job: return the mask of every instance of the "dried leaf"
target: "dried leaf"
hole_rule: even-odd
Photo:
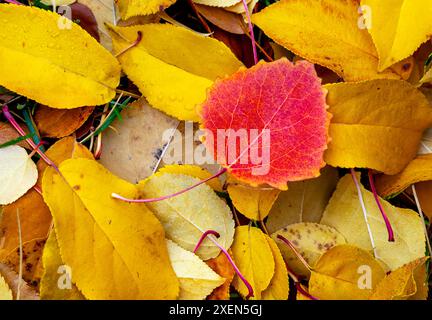
[[[222,251],[217,257],[206,261],[206,264],[213,270],[226,280],[221,286],[220,286],[213,290],[213,291],[207,298],[207,300],[230,300],[230,286],[232,282],[235,275],[235,271],[228,259]]]

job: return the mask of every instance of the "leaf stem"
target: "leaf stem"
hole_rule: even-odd
[[[248,294],[245,299],[248,299],[254,296],[254,291],[251,285],[248,281],[243,275],[231,257],[227,250],[218,243],[214,238],[209,236],[209,235],[218,235],[220,234],[213,230],[209,230],[204,233],[203,234],[194,250],[194,254],[196,251],[202,243],[205,237],[208,237],[224,254],[234,269],[236,273],[248,289]]]
[[[251,39],[253,52],[255,65],[256,64],[258,63],[258,58],[257,49],[256,45],[255,38],[252,21],[251,22],[251,17],[248,6],[246,0],[242,0],[245,11],[246,16],[248,21],[250,37]]]
[[[311,272],[312,270],[312,268],[304,258],[297,250],[295,246],[286,238],[283,236],[279,234],[278,233],[277,238],[287,244],[293,252],[306,268]]]
[[[384,210],[384,208],[383,208],[376,190],[373,174],[371,170],[368,170],[368,175],[370,186],[376,202],[383,218],[387,229],[388,235],[388,240],[389,242],[393,242],[395,241],[394,234],[391,223],[390,222],[387,215]]]
[[[131,203],[147,203],[156,202],[169,199],[178,196],[191,190],[211,180],[220,176],[226,172],[227,170],[228,169],[224,168],[219,171],[219,172],[212,176],[193,185],[187,188],[173,194],[168,195],[156,198],[144,199],[129,199],[115,193],[112,193],[112,197],[119,200]]]
[[[214,235],[217,239],[218,237],[219,239],[220,235],[217,231],[213,230],[206,230],[208,231],[204,232],[196,245],[193,251],[195,254],[199,248],[206,237],[210,235]]]

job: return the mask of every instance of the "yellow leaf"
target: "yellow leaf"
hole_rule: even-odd
[[[193,253],[182,248],[170,240],[167,240],[167,246],[169,255],[174,271],[179,279],[180,289],[179,300],[203,300],[216,288],[223,284],[226,281],[216,273],[197,256]]]
[[[361,300],[368,299],[379,282],[385,277],[385,273],[379,262],[372,257],[368,252],[354,246],[348,245],[340,245],[334,247],[322,255],[318,261],[311,275],[309,283],[309,293],[313,296],[323,300]]]
[[[271,39],[303,58],[331,69],[347,81],[357,81],[384,78],[401,79],[400,75],[396,71],[390,70],[381,73],[377,73],[378,63],[378,56],[372,40],[367,31],[358,27],[359,16],[358,12],[359,4],[357,0],[336,1],[332,0],[282,0],[253,15],[253,22],[259,26]]]
[[[260,229],[248,226],[240,226],[236,228],[233,246],[231,248],[234,260],[237,266],[244,276],[252,286],[254,293],[254,299],[260,300],[263,292],[269,285],[275,273],[275,262],[272,251],[265,235]],[[245,298],[248,294],[248,289],[238,276],[237,274],[234,278],[233,283],[234,288]]]
[[[378,284],[370,298],[372,300],[397,300],[406,299],[414,295],[417,291],[417,285],[414,274],[416,269],[424,265],[428,258],[424,257],[415,260],[393,271],[389,274]]]
[[[166,165],[158,170],[157,173],[160,174],[170,173],[171,174],[181,174],[191,176],[200,180],[205,180],[213,176],[211,173],[205,169],[199,166],[195,165]],[[216,178],[214,178],[205,183],[214,190],[218,192],[222,192],[222,185],[220,180]]]
[[[374,80],[360,83],[348,83],[332,84],[324,86],[328,91],[327,102],[330,107],[329,111],[333,116],[329,129],[331,140],[324,156],[325,161],[332,166],[348,168],[370,168],[389,174],[397,174],[416,156],[418,147],[424,130],[432,125],[432,108],[423,94],[415,88],[406,82],[393,80]]]
[[[206,38],[184,28],[166,24],[148,24],[139,26],[123,27],[110,26],[110,30],[113,40],[114,51],[117,55],[128,48],[136,41],[138,32],[141,32],[142,38],[138,44],[118,56],[120,62],[125,73],[138,87],[140,91],[147,99],[152,106],[164,112],[181,120],[199,121],[195,107],[205,101],[207,90],[216,78],[222,78],[237,71],[243,65],[223,43],[211,38]]]
[[[160,221],[164,227],[168,238],[187,250],[193,251],[196,245],[205,231],[212,230],[219,232],[220,236],[217,240],[220,245],[227,249],[231,247],[234,234],[234,223],[231,211],[224,201],[218,197],[212,189],[207,185],[203,184],[187,192],[172,198],[166,200],[148,203],[148,206]],[[161,174],[157,173],[139,184],[140,198],[156,198],[172,194],[185,189],[199,182],[199,179],[184,175],[165,173]],[[196,254],[202,259],[207,260],[215,257],[220,253],[220,249],[208,239],[205,239]]]
[[[61,177],[52,167],[46,170],[43,179],[43,196],[52,213],[58,242],[62,259],[73,271],[74,283],[87,299],[175,299],[178,294],[178,282],[170,263],[165,241],[165,236],[162,226],[144,204],[130,204],[111,198],[113,192],[133,198],[137,196],[136,187],[114,176],[94,160],[82,159],[72,159],[64,161],[60,166]]]
[[[401,192],[410,186],[419,182],[423,182],[432,180],[432,153],[427,155],[421,155],[414,159],[407,165],[403,171],[398,174],[389,176],[387,175],[383,175],[379,176],[376,180],[376,184],[377,190],[380,195],[384,197],[388,197],[396,194]]]
[[[52,12],[34,7],[5,4],[0,4],[0,18],[2,25],[0,32],[0,60],[2,64],[0,71],[0,85],[45,105],[55,108],[73,108],[91,105],[99,105],[109,102],[115,95],[115,90],[119,83],[120,75],[120,67],[116,59],[93,38],[75,23],[71,23],[71,28],[66,28],[62,17]]]
[[[68,270],[61,257],[54,229],[52,230],[44,247],[42,259],[43,261],[44,271],[40,285],[40,296],[42,300],[84,300],[85,298],[78,289],[72,282],[73,270]],[[65,286],[59,288],[59,284]]]
[[[209,6],[218,7],[229,7],[236,4],[240,2],[242,2],[242,0],[193,0],[195,3]]]
[[[289,293],[289,282],[288,275],[284,260],[278,247],[272,238],[266,235],[264,235],[269,245],[273,255],[275,264],[275,269],[273,277],[270,282],[269,286],[262,292],[262,300],[287,300]]]
[[[246,184],[244,184],[229,175],[228,180],[228,185],[227,190],[234,205],[237,210],[249,219],[263,221],[268,215],[273,205],[277,199],[281,191],[270,187],[252,187]]]
[[[5,205],[13,203],[21,197],[31,188],[36,184],[38,177],[38,172],[35,164],[29,156],[24,148],[16,145],[12,145],[4,148],[0,148],[0,205]]]
[[[230,300],[230,286],[233,280],[235,273],[235,271],[233,267],[226,256],[222,251],[217,257],[206,261],[206,264],[213,270],[226,280],[222,285],[215,289],[213,291],[210,296],[207,297],[207,300]]]
[[[274,204],[270,212],[266,222],[267,230],[272,233],[289,225],[300,222],[319,222],[327,204],[332,194],[336,187],[339,178],[337,170],[328,166],[321,170],[321,175],[317,178],[296,182],[292,182],[288,183],[288,190],[281,192],[278,198]]]
[[[309,277],[310,273],[308,269],[303,264],[293,252],[289,246],[281,240],[276,237],[281,235],[291,242],[298,252],[313,269],[320,256],[336,245],[344,244],[346,243],[345,239],[338,231],[331,227],[325,225],[314,223],[297,223],[288,226],[276,232],[271,235],[276,242],[288,266],[296,275],[300,276]]]
[[[390,203],[381,199],[380,201],[386,213],[394,231],[395,237],[395,242],[388,242],[388,233],[382,216],[374,198],[373,194],[361,186],[362,193],[368,215],[368,219],[371,231],[376,247],[377,257],[387,265],[392,271],[407,263],[425,256],[425,239],[422,222],[417,213],[409,209],[404,209],[392,206]],[[357,190],[351,176],[346,174],[340,181],[335,192],[330,201],[324,213],[321,223],[331,226],[340,232],[345,238],[348,244],[355,245],[365,250],[372,251],[371,243],[366,224],[359,200]]]
[[[381,71],[405,58],[410,56],[425,42],[431,37],[432,23],[432,2],[428,0],[361,0],[362,6],[368,6],[371,14],[371,26],[369,30],[379,54],[379,71]]]
[[[51,6],[58,6],[69,5],[75,2],[77,0],[41,0],[40,2],[44,4],[44,5]]]
[[[0,301],[3,300],[13,300],[13,297],[12,292],[2,275],[0,275]]]
[[[176,2],[178,0],[120,0],[116,1],[116,2],[120,12],[122,19],[125,20],[135,16],[146,15],[156,13],[168,7]]]

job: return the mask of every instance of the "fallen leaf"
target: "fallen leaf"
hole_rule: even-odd
[[[120,27],[110,26],[110,33],[113,39],[114,52],[116,53],[124,71],[140,90],[152,106],[164,112],[181,120],[199,121],[195,107],[205,100],[207,90],[216,78],[232,74],[242,66],[241,62],[237,60],[232,52],[222,43],[214,39],[204,37],[184,28],[166,24],[147,24],[142,26]],[[136,41],[139,31],[142,37],[138,44],[121,54],[120,53],[131,46]]]
[[[0,145],[4,144],[11,141],[19,138],[20,136],[14,128],[8,123],[0,122]],[[20,146],[24,148],[30,149],[29,145],[24,141],[22,141],[16,144],[16,145]]]
[[[415,260],[393,271],[389,274],[383,279],[378,284],[369,299],[372,300],[401,300],[406,299],[414,295],[417,291],[417,285],[415,280],[414,275],[415,270],[425,263],[428,258],[424,257]]]
[[[210,6],[219,7],[228,7],[236,4],[242,1],[243,0],[193,0],[194,3]]]
[[[371,37],[365,29],[359,28],[358,23],[359,17],[358,13],[359,1],[355,0],[340,1],[326,0],[319,1],[311,0],[281,0],[269,6],[252,17],[253,22],[261,28],[272,40],[311,62],[319,64],[332,70],[347,81],[360,81],[381,78],[400,79],[401,77],[396,71],[388,70],[378,73],[378,56]]]
[[[94,107],[87,107],[72,109],[55,109],[41,105],[37,107],[34,115],[34,119],[40,134],[42,137],[59,138],[65,137],[73,133],[85,123],[94,110]]]
[[[421,155],[417,157],[408,164],[403,171],[398,174],[389,176],[390,175],[381,175],[377,177],[376,182],[376,187],[379,194],[384,197],[391,197],[403,191],[412,185],[420,182],[431,181],[432,179],[432,153],[427,155]]]
[[[19,146],[14,145],[0,149],[0,181],[2,182],[0,188],[0,205],[6,205],[14,202],[26,193],[29,189],[35,185],[38,177],[38,172],[35,164],[28,155],[25,149]]]
[[[12,292],[9,287],[4,278],[0,275],[0,300],[13,300],[13,297]]]
[[[233,240],[234,232],[234,223],[232,214],[229,208],[223,200],[219,198],[211,188],[207,185],[203,184],[187,192],[172,198],[161,201],[148,203],[148,206],[160,221],[164,227],[167,237],[179,245],[186,250],[193,251],[204,232],[211,230],[218,232],[220,236],[217,240],[220,245],[226,249],[230,248]],[[186,175],[163,173],[157,173],[146,180],[141,182],[138,186],[140,193],[140,198],[146,199],[159,197],[172,194],[185,189],[199,182],[201,180]],[[205,239],[196,253],[201,259],[206,260],[216,257],[220,253],[220,249],[208,239]]]
[[[130,204],[116,200],[111,197],[112,192],[120,193],[130,197],[136,197],[138,193],[135,186],[116,177],[94,160],[84,159],[71,159],[63,162],[59,167],[62,177],[51,168],[46,169],[43,179],[43,194],[53,216],[56,233],[62,259],[73,271],[74,283],[87,299],[175,299],[178,294],[178,282],[170,264],[165,242],[164,229],[144,204]]]
[[[427,0],[414,1],[408,0],[395,1],[391,0],[361,0],[361,6],[367,6],[371,13],[370,21],[371,26],[368,30],[372,37],[379,54],[379,72],[383,70],[411,55],[425,42],[431,37],[432,23],[430,17],[432,14],[432,3]]]
[[[428,182],[423,182],[416,184],[416,190],[423,212],[428,216],[429,220],[432,220],[432,203],[430,200],[432,197],[432,181],[426,181]]]
[[[169,141],[164,140],[164,134],[168,133],[169,137],[174,133],[180,121],[170,117],[163,113],[150,107],[144,98],[142,98],[130,104],[121,114],[122,120],[116,119],[111,125],[112,129],[105,130],[102,136],[103,150],[100,159],[100,163],[113,173],[121,178],[133,183],[137,183],[151,175],[155,171],[166,146]]]
[[[233,178],[229,177],[227,184],[227,190],[235,208],[241,213],[249,219],[262,221],[266,218],[279,195],[281,191],[280,190],[268,187],[253,187],[242,183]]]
[[[176,2],[178,0],[144,0],[146,1],[138,0],[116,0],[117,5],[119,9],[122,19],[125,20],[135,16],[146,15],[152,14],[157,12],[163,10]]]
[[[227,11],[222,8],[200,5],[196,4],[196,7],[200,14],[201,14],[209,21],[213,24],[224,30],[234,34],[243,34],[245,33],[244,23],[240,15]]]
[[[269,245],[273,255],[275,263],[275,269],[273,277],[270,282],[269,286],[262,292],[262,300],[287,300],[289,293],[289,282],[287,270],[285,264],[285,262],[277,245],[271,237],[265,235],[267,241]]]
[[[179,279],[180,289],[179,300],[203,300],[216,288],[223,284],[226,281],[216,273],[197,256],[193,253],[182,248],[171,240],[167,240],[167,246],[169,255],[174,271]]]
[[[37,292],[32,288],[24,281],[19,279],[19,275],[6,264],[0,263],[0,276],[2,276],[9,287],[12,293],[14,300],[18,300],[18,285],[20,288],[20,293],[19,300],[39,300],[39,296]]]
[[[271,63],[261,63],[247,70],[242,70],[223,80],[217,81],[210,91],[200,113],[205,134],[204,144],[220,165],[224,166],[233,177],[254,186],[266,183],[273,187],[283,190],[287,189],[286,181],[294,181],[317,177],[320,169],[324,166],[323,153],[327,146],[329,117],[326,111],[325,96],[312,64],[305,62],[299,62],[294,65],[285,58]],[[246,132],[239,143],[237,143],[238,135]],[[220,153],[219,145],[225,146]],[[261,153],[261,158],[256,154],[259,149]]]
[[[303,223],[297,223],[289,225],[284,228],[273,233],[271,236],[278,246],[287,265],[297,276],[309,277],[310,272],[303,264],[288,245],[277,237],[280,235],[290,241],[297,251],[312,268],[314,268],[318,260],[323,254],[336,245],[341,245],[346,243],[345,239],[338,231],[331,227],[316,223]]]
[[[0,72],[0,85],[45,105],[56,108],[64,108],[68,109],[85,106],[100,105],[108,102],[115,96],[115,88],[119,85],[120,67],[117,61],[93,38],[76,24],[71,23],[71,29],[63,28],[60,16],[54,13],[34,7],[0,4],[0,19],[2,23],[0,34],[2,41],[0,49],[0,58],[2,65]]]
[[[288,183],[288,190],[280,193],[270,212],[266,222],[266,227],[269,232],[272,233],[289,225],[300,222],[319,222],[331,196],[336,187],[339,178],[337,170],[328,166],[321,170],[321,174],[318,178],[295,182]]]
[[[73,282],[73,270],[70,270],[72,274],[69,274],[66,266],[61,257],[59,248],[54,230],[52,230],[44,247],[43,256],[43,263],[44,271],[40,285],[40,292],[41,300],[84,300],[85,298],[80,292]]]
[[[309,283],[309,294],[322,300],[367,300],[380,281],[385,277],[385,273],[379,262],[365,250],[349,245],[339,245],[334,247],[322,255],[318,261],[311,275]]]
[[[262,296],[262,292],[267,289],[275,273],[275,263],[272,251],[265,235],[260,229],[249,226],[238,226],[236,230],[233,244],[231,248],[234,260],[237,266],[252,287],[254,292],[254,299],[260,300]],[[233,283],[234,288],[245,298],[248,294],[248,289],[238,276],[237,274],[234,278]]]
[[[374,198],[373,194],[361,186],[363,198],[368,215],[369,224],[374,240],[378,258],[386,264],[390,270],[394,270],[409,262],[425,256],[425,239],[422,222],[417,213],[409,209],[398,208],[381,199],[380,201],[393,229],[395,236],[395,242],[388,242],[388,234],[384,220]],[[321,223],[332,227],[339,231],[345,238],[348,244],[355,245],[365,250],[372,251],[370,239],[356,188],[351,175],[346,175],[340,181],[324,213]]]
[[[373,80],[359,83],[343,83],[326,85],[324,88],[328,89],[327,102],[330,107],[329,111],[333,116],[330,126],[330,133],[331,141],[325,154],[324,159],[329,165],[346,168],[369,168],[389,174],[398,174],[415,156],[424,130],[432,125],[432,108],[423,94],[414,87],[405,82],[394,80]]]
[[[220,286],[213,290],[213,291],[207,298],[207,300],[230,300],[230,286],[232,282],[235,275],[235,271],[233,267],[226,256],[222,251],[217,257],[207,260],[206,263],[209,267],[225,279],[225,282]]]

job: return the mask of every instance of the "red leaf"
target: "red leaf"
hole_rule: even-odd
[[[216,160],[238,179],[253,185],[267,184],[280,189],[287,189],[287,181],[297,181],[319,176],[319,170],[324,166],[323,153],[327,147],[330,116],[326,111],[325,92],[321,86],[321,81],[317,76],[312,63],[301,61],[294,65],[285,58],[271,63],[261,63],[247,70],[241,70],[230,77],[216,82],[210,90],[201,110],[202,126],[206,130],[204,143]],[[249,133],[248,143],[242,145],[239,138],[234,142],[234,138],[243,128]],[[260,164],[251,153],[258,150],[258,155],[269,154],[268,160]],[[235,157],[229,157],[229,147],[235,149]],[[266,144],[264,128],[270,136],[270,142]],[[236,130],[223,136],[223,131],[228,129]],[[258,129],[258,135],[252,133],[251,129]]]

